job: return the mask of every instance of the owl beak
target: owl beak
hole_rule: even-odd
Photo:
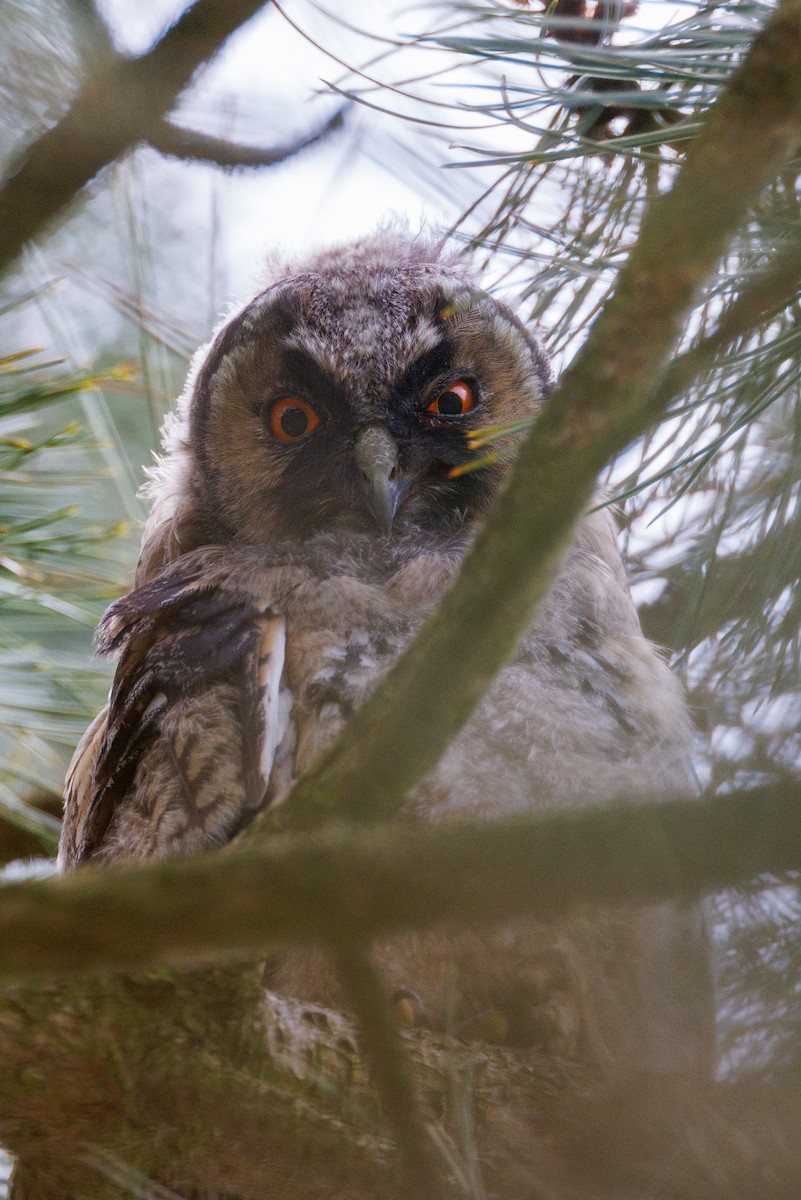
[[[395,515],[409,484],[400,479],[398,448],[393,438],[383,427],[374,425],[366,428],[358,436],[355,448],[355,460],[360,474],[367,506],[385,534],[390,535]]]

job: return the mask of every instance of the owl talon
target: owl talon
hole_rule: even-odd
[[[574,1057],[578,1048],[580,1027],[575,1008],[555,1000],[537,1004],[511,1005],[506,1012],[496,1007],[483,1010],[461,1022],[458,1027],[458,1033],[461,1038],[524,1049],[537,1048],[544,1053],[566,1058]]]
[[[396,1021],[399,1025],[411,1028],[427,1027],[431,1024],[424,1005],[420,997],[413,991],[403,988],[398,988],[393,991],[391,999],[393,1012]]]
[[[534,956],[524,969],[519,968],[491,987],[479,990],[469,975],[461,980],[462,993],[457,1031],[461,1037],[523,1049],[535,1049],[547,1055],[562,1058],[575,1058],[587,1033],[581,971],[571,955],[561,947],[553,947]]]

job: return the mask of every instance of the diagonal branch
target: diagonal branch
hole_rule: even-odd
[[[495,921],[530,913],[544,920],[586,905],[638,904],[692,898],[767,874],[801,868],[801,782],[791,782],[708,800],[622,806],[565,815],[427,828],[397,823],[333,826],[317,833],[275,838],[259,846],[242,840],[226,850],[112,869],[88,867],[60,879],[12,884],[0,888],[0,979],[101,971],[132,971],[158,965],[182,966],[211,958],[257,953],[280,941],[326,941],[338,947],[408,928],[426,929],[440,922]]]
[[[151,146],[164,154],[182,159],[208,162],[224,168],[257,168],[279,164],[318,142],[343,125],[345,108],[340,108],[334,115],[309,134],[288,143],[274,147],[265,147],[241,144],[188,129],[170,120],[162,120],[156,130],[151,133],[148,139]]]
[[[377,692],[351,719],[343,736],[296,788],[278,818],[306,828],[333,813],[367,820],[397,812],[411,786],[435,765],[519,640],[556,572],[576,522],[585,510],[601,468],[664,414],[666,401],[657,388],[670,352],[702,286],[752,205],[797,145],[801,128],[801,0],[786,0],[767,23],[709,115],[703,134],[694,142],[670,192],[656,199],[646,213],[639,237],[610,300],[590,331],[587,341],[535,423],[507,489],[446,600]],[[275,824],[268,820],[253,827],[252,837],[264,837]]]
[[[106,56],[97,71],[88,76],[66,115],[26,150],[0,192],[0,272],[15,260],[27,241],[35,236],[106,166],[134,144],[158,131],[161,119],[195,75],[196,70],[214,56],[229,36],[263,7],[265,0],[196,0],[148,53],[133,59],[115,54]]]
[[[106,62],[117,54],[108,27],[98,9],[95,0],[67,0],[67,11],[73,27],[74,41],[80,54],[83,70],[94,73],[98,70],[98,64]]]

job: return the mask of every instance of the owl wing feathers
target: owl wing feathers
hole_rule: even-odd
[[[216,741],[229,725],[229,752],[239,759],[239,807],[253,815],[270,799],[269,780],[282,732],[280,692],[285,650],[285,625],[283,617],[210,585],[200,571],[190,568],[184,573],[168,572],[112,604],[98,630],[99,651],[120,655],[109,703],[83,736],[70,767],[65,793],[65,821],[72,827],[70,863],[92,858],[104,842],[113,818],[136,791],[136,773],[151,748],[181,732],[175,720],[187,705],[209,696],[213,707],[216,686],[233,691],[233,700],[215,712],[219,726]],[[209,755],[200,747],[178,754],[172,744],[167,752],[188,808],[196,807],[195,783],[209,775]]]
[[[64,794],[64,814],[59,851],[59,869],[78,862],[83,856],[78,854],[78,843],[83,833],[88,809],[91,805],[93,794],[92,781],[94,768],[105,732],[109,705],[105,705],[100,711],[82,736],[77,746],[66,775]]]

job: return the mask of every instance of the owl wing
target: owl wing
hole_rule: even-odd
[[[63,866],[98,857],[119,857],[184,851],[229,838],[270,801],[270,776],[286,721],[282,721],[279,702],[285,650],[285,625],[283,616],[210,584],[196,568],[182,573],[174,568],[113,604],[102,621],[98,636],[100,652],[120,655],[108,704],[82,737],[67,775],[61,857]]]

